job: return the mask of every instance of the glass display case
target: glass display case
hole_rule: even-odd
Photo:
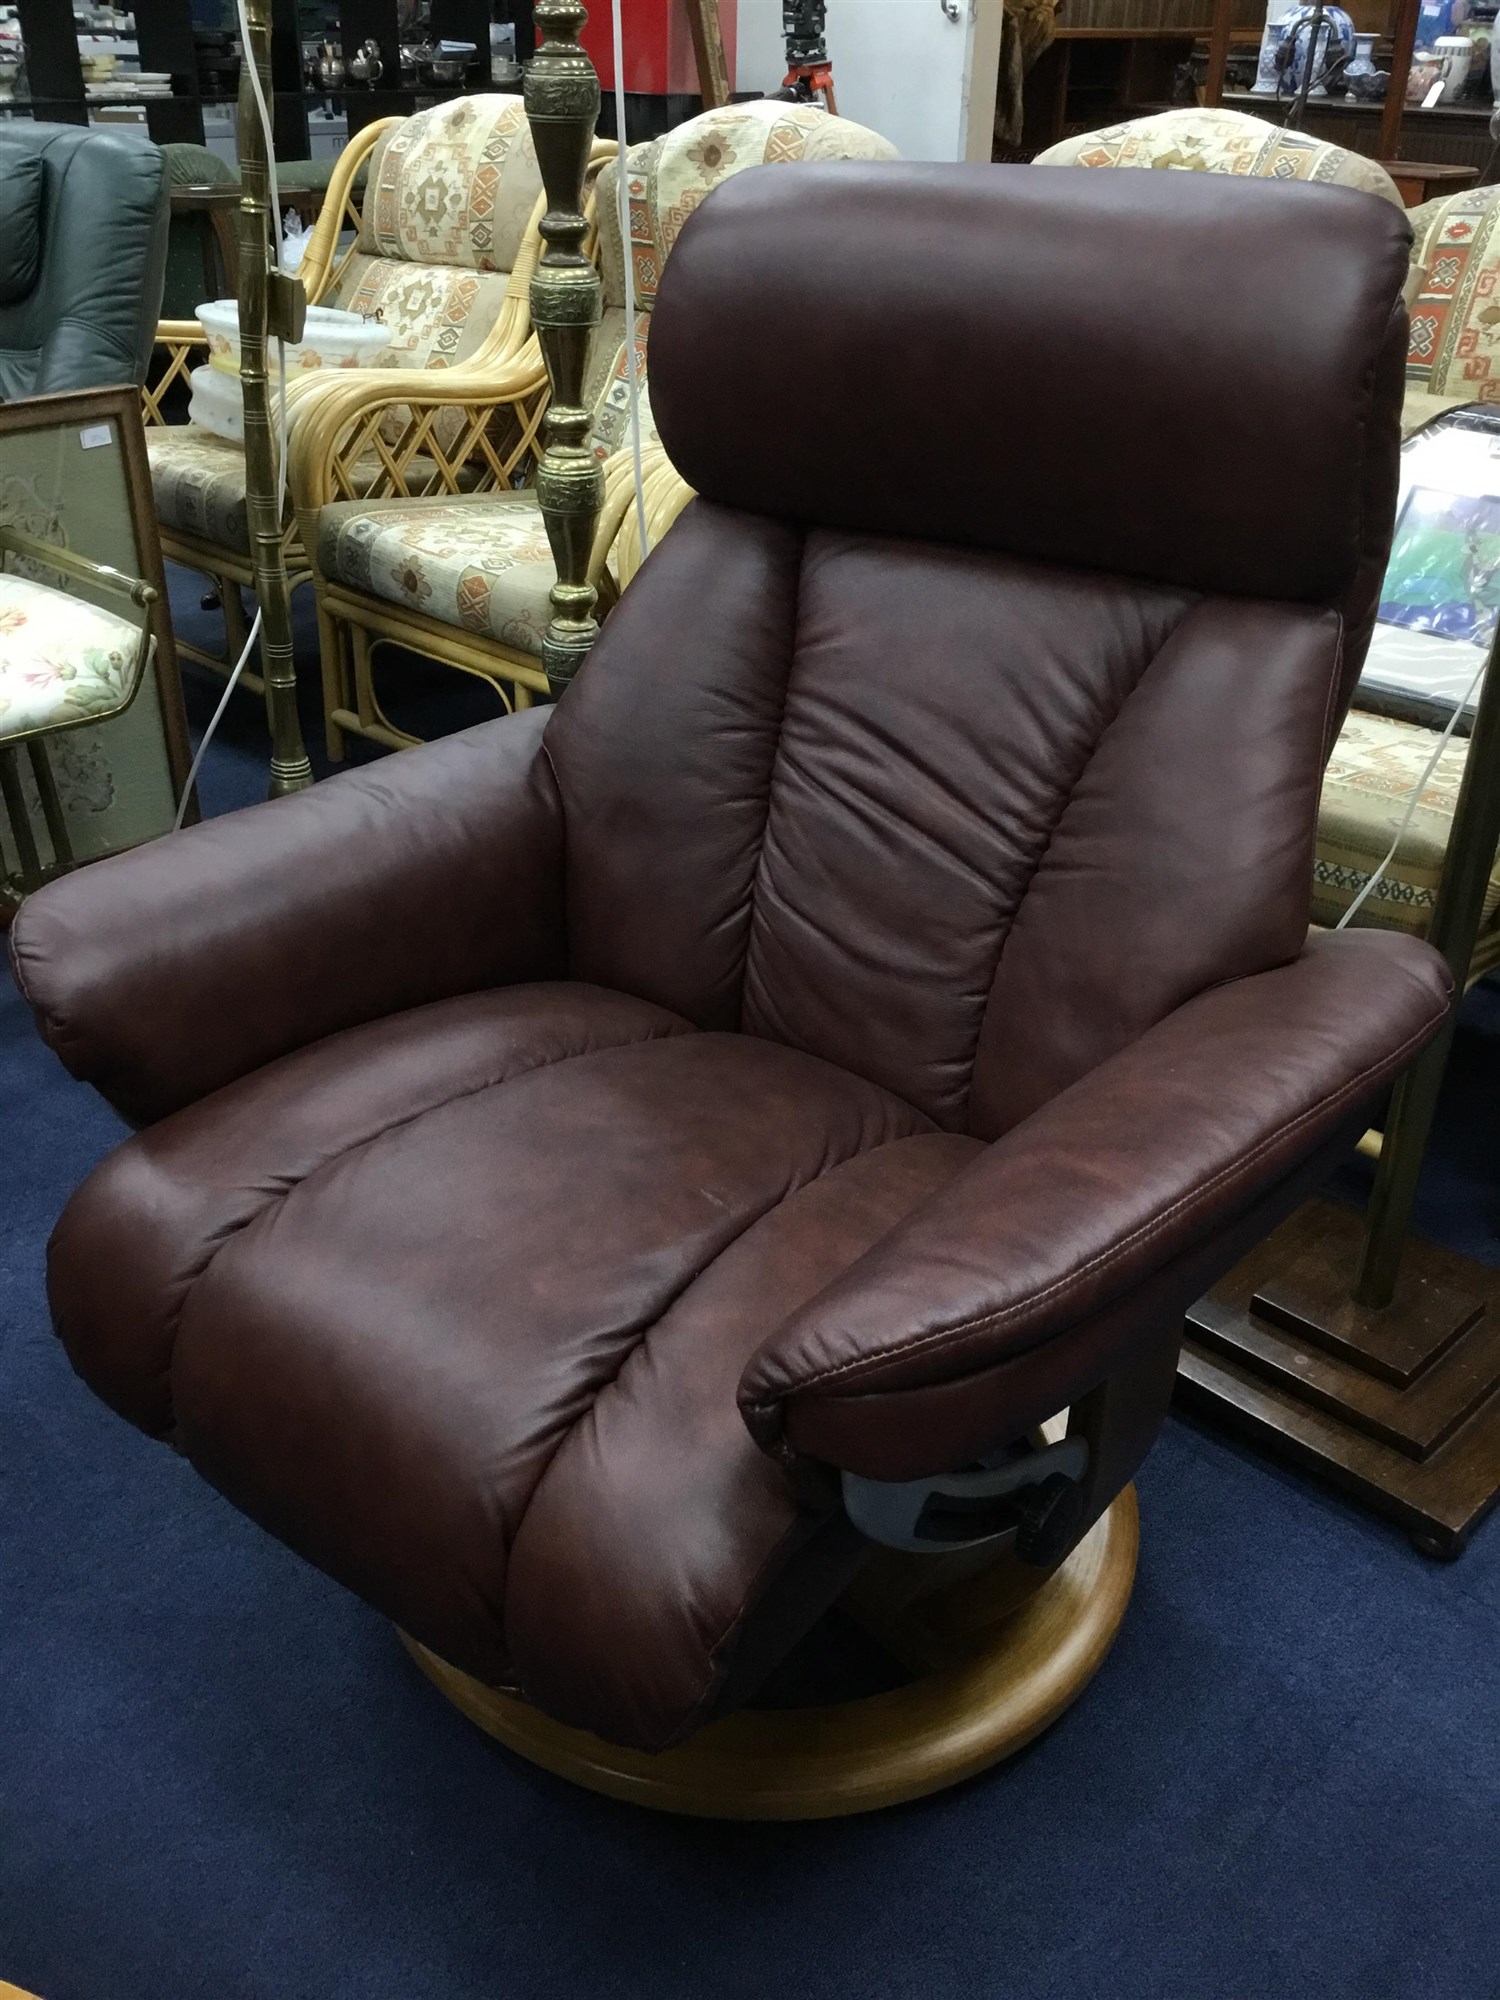
[[[0,0],[0,114],[64,121],[144,123],[156,140],[207,144],[233,165],[239,51],[234,0],[135,0],[131,9],[56,0]],[[331,160],[350,134],[375,119],[399,115],[466,90],[519,88],[519,65],[535,47],[530,0],[274,0],[272,66],[277,158],[286,161]]]

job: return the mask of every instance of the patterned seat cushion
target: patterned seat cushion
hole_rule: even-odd
[[[246,501],[245,453],[241,447],[193,424],[149,428],[146,437],[156,511],[162,526],[248,555],[249,547]]]
[[[1405,207],[1392,180],[1377,163],[1335,145],[1277,127],[1246,114],[1216,107],[1174,109],[1067,139],[1037,155],[1035,164],[1184,170],[1338,184],[1378,195],[1400,207]]]
[[[25,576],[0,572],[0,740],[40,729],[55,728],[112,714],[127,703],[133,692],[133,675],[139,649],[139,627],[127,618]]]
[[[538,505],[531,492],[438,499],[353,502],[326,506],[319,516],[317,560],[321,573],[352,588],[459,628],[489,636],[518,651],[540,657],[555,569]]]
[[[148,429],[146,436],[157,516],[162,526],[249,556],[245,456],[242,448],[192,424]],[[355,468],[354,484],[362,489],[375,485],[385,472],[381,459],[373,452]],[[418,487],[436,471],[434,461],[421,454],[414,454],[405,468],[408,481]]]
[[[1335,923],[1385,856],[1438,739],[1434,732],[1420,726],[1355,710],[1348,716],[1327,768],[1319,816],[1312,910],[1314,923]],[[1396,856],[1354,920],[1424,934],[1430,921],[1468,749],[1467,739],[1451,739],[1427,784]],[[1496,862],[1485,903],[1480,963],[1491,963],[1500,953],[1500,861]]]
[[[1500,186],[1466,190],[1425,204],[1410,213],[1414,231],[1413,266],[1418,274],[1412,304],[1407,371],[1408,393],[1482,401],[1500,400],[1500,243],[1495,236],[1500,220]]]

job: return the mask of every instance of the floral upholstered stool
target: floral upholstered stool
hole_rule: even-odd
[[[74,856],[47,754],[47,738],[70,728],[105,721],[129,707],[141,685],[155,645],[145,616],[137,622],[30,576],[0,571],[0,788],[19,859],[19,882],[0,886],[0,898],[10,903],[45,879],[23,797],[17,750],[26,748],[58,870],[71,867]],[[7,530],[0,533],[0,556],[18,554],[55,572],[85,574],[95,588],[122,591],[146,613],[157,595],[149,586]]]
[[[1386,856],[1437,742],[1437,732],[1418,724],[1354,710],[1347,717],[1327,768],[1319,814],[1312,911],[1315,924],[1334,925]],[[1469,746],[1465,738],[1448,743],[1426,784],[1391,863],[1354,921],[1425,935],[1431,919]],[[1492,871],[1480,931],[1468,972],[1471,983],[1500,963],[1500,863]]]

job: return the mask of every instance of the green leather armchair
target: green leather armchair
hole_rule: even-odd
[[[16,121],[0,125],[0,400],[144,381],[160,308],[168,226],[168,189],[161,153],[145,136],[119,130]]]

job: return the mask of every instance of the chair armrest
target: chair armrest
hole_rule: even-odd
[[[533,341],[511,360],[487,367],[419,370],[377,369],[350,371],[342,380],[320,379],[301,394],[291,430],[288,474],[295,507],[304,520],[326,504],[353,498],[406,497],[410,489],[404,476],[417,453],[439,462],[442,494],[471,489],[444,473],[444,462],[455,471],[476,455],[485,461],[479,486],[505,489],[532,447],[545,405],[548,375]],[[456,435],[442,441],[433,436],[432,420],[445,410],[461,412]],[[508,409],[514,412],[514,428],[501,450],[493,441],[496,417]],[[360,483],[355,469],[373,456],[384,468],[374,489]],[[400,437],[393,441],[383,436],[383,421],[393,409],[405,411]]]
[[[309,790],[200,824],[77,871],[24,900],[11,931],[14,974],[47,1042],[75,1076],[92,1084],[133,1123],[148,1123],[291,1051],[343,1028],[462,992],[560,974],[563,964],[561,814],[541,740],[548,709],[506,718],[324,781]]]
[[[640,569],[644,560],[635,502],[633,468],[628,446],[617,453],[605,475],[608,483],[615,461],[622,461],[622,494],[608,493],[601,526],[612,522],[610,541],[614,572],[619,587],[622,591]],[[643,490],[649,546],[654,548],[695,496],[695,490],[680,476],[660,445],[648,445],[643,453]]]
[[[1015,1127],[771,1335],[751,1359],[740,1381],[741,1413],[763,1449],[802,1453],[874,1478],[907,1479],[955,1469],[1001,1439],[1016,1414],[1027,1424],[1051,1412],[1017,1410],[1016,1387],[1053,1392],[1052,1411],[1100,1383],[1145,1336],[1158,1336],[1246,1247],[1234,1225],[1343,1131],[1352,1120],[1443,1023],[1452,994],[1444,962],[1420,940],[1371,930],[1314,936],[1293,963],[1198,995]]]

